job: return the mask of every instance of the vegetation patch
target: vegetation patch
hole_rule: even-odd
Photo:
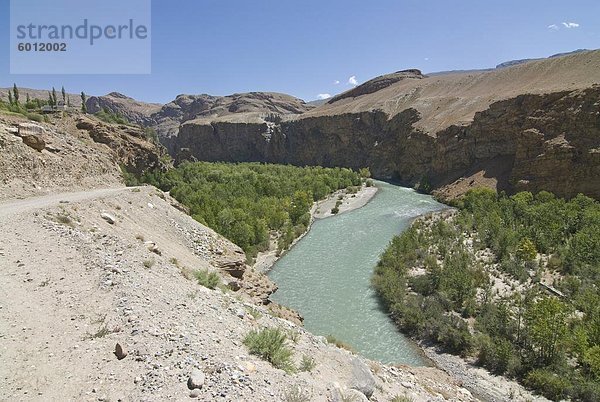
[[[206,270],[199,270],[195,271],[194,275],[200,285],[210,289],[214,289],[218,287],[221,281],[219,275],[215,272],[210,271],[205,269]]]
[[[278,234],[278,251],[286,250],[296,238],[305,232],[310,222],[310,209],[315,201],[323,199],[337,190],[360,186],[364,178],[359,173],[344,168],[300,167],[254,163],[229,164],[220,163],[196,162],[182,164],[176,168],[163,172],[157,171],[145,173],[142,177],[136,178],[124,172],[124,178],[128,184],[137,184],[141,181],[155,186],[164,191],[169,191],[171,195],[190,210],[190,215],[199,222],[210,227],[242,248],[251,260],[259,252],[269,249],[270,234],[274,232]]]
[[[345,349],[353,353],[356,351],[348,344],[336,338],[335,336],[331,335],[327,335],[326,338],[327,342],[334,345],[339,348]]]
[[[400,236],[393,239],[377,266],[372,281],[400,328],[411,336],[438,344],[445,352],[476,357],[478,364],[497,374],[515,378],[549,398],[588,401],[600,400],[600,267],[600,203],[581,194],[568,202],[544,191],[537,194],[522,192],[509,197],[482,188],[471,191],[454,204],[458,211],[437,219],[421,218]]]
[[[295,368],[291,360],[293,352],[286,345],[286,334],[278,328],[262,328],[264,329],[251,331],[245,338],[243,342],[247,347],[250,353],[255,355],[269,362],[276,367],[284,370],[289,373],[294,372]]]

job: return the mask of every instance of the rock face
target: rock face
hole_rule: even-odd
[[[162,169],[162,164],[160,160],[161,154],[161,150],[155,145],[145,140],[143,131],[139,128],[130,126],[106,124],[83,116],[76,121],[76,127],[80,130],[86,131],[94,142],[107,145],[115,154],[117,163],[126,167],[127,171],[137,174],[140,174],[149,169]]]
[[[571,197],[580,192],[600,199],[600,182],[596,179],[600,173],[600,101],[600,51],[578,53],[486,72],[425,77],[416,69],[376,78],[333,99],[326,104],[298,116],[281,119],[239,115],[190,120],[181,125],[178,135],[168,145],[178,159],[193,158],[200,160],[239,162],[252,161],[359,168],[369,166],[375,178],[394,179],[404,184],[434,190],[443,198],[453,198],[476,186],[483,185],[510,192],[548,190],[564,197]]]
[[[161,109],[161,105],[157,104],[141,102],[117,92],[112,92],[103,96],[93,96],[87,99],[86,104],[87,111],[93,114],[101,111],[105,109],[121,116],[133,123],[144,125],[149,125],[151,122],[150,116]]]

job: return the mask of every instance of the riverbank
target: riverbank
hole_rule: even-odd
[[[309,225],[304,233],[293,241],[288,249],[280,253],[277,246],[277,236],[272,236],[270,240],[270,246],[268,251],[259,252],[252,267],[255,271],[264,273],[268,272],[277,261],[310,231],[312,225],[315,219],[323,219],[355,210],[364,206],[376,195],[378,188],[374,185],[370,187],[364,185],[354,194],[348,193],[347,190],[339,190],[333,193],[325,199],[315,202],[310,210],[311,218]],[[335,215],[331,211],[336,205],[340,201],[342,202],[338,207],[339,212]]]

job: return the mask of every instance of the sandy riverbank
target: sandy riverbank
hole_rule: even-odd
[[[294,241],[288,250],[290,249],[309,232],[312,225],[315,219],[322,219],[334,216],[330,211],[335,207],[338,200],[342,201],[341,205],[338,207],[339,211],[337,215],[355,210],[364,206],[374,197],[378,190],[377,186],[368,187],[363,185],[357,193],[353,194],[349,194],[344,190],[337,191],[325,199],[314,203],[311,209],[311,220],[306,232],[296,239]],[[258,253],[254,264],[253,269],[259,272],[267,272],[284,253],[278,254],[276,238],[272,238],[270,242],[270,250]],[[344,197],[340,200],[340,196]]]

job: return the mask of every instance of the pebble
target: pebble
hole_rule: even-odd
[[[114,224],[116,223],[116,219],[110,214],[106,213],[102,213],[101,216],[101,218],[108,222],[110,224]]]
[[[115,352],[114,352],[118,360],[121,360],[125,358],[128,354],[128,352],[126,348],[124,347],[119,343],[117,343],[115,347]]]
[[[202,388],[204,384],[205,380],[205,374],[199,369],[194,369],[191,373],[188,379],[187,384],[188,388],[191,390]]]

